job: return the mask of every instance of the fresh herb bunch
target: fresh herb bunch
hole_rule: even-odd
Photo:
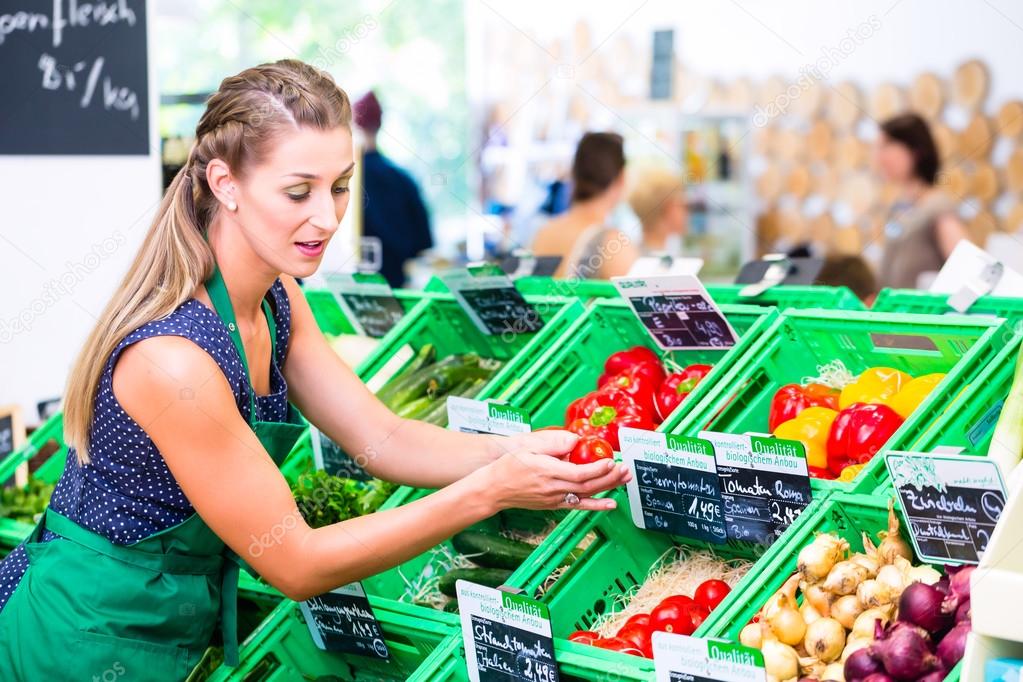
[[[396,489],[397,485],[376,479],[366,482],[331,475],[323,471],[315,471],[301,474],[291,489],[299,510],[305,520],[311,527],[318,528],[376,511]]]

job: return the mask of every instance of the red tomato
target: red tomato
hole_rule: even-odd
[[[636,625],[636,624],[645,626],[649,625],[650,619],[650,614],[636,614],[628,619],[624,625],[623,624],[623,629],[631,625]]]
[[[601,638],[598,633],[590,631],[575,631],[567,638],[571,641],[589,645]]]
[[[612,638],[598,639],[591,643],[593,646],[612,651],[643,657],[643,652],[632,643],[615,637]]]
[[[694,603],[694,599],[686,595],[672,595],[662,600],[661,604],[668,603],[668,602],[677,603],[681,605],[686,605]]]
[[[687,597],[678,596],[665,599],[651,612],[650,626],[654,630],[686,635],[691,635],[709,614],[709,610],[704,606],[697,604]]]
[[[701,604],[697,603],[693,603],[686,607],[686,616],[689,618],[691,629],[689,634],[694,633],[710,614],[710,610]]]
[[[583,435],[577,442],[569,456],[569,461],[574,464],[587,464],[603,459],[613,458],[613,450],[611,444],[601,438],[595,436]]]
[[[643,656],[649,658],[653,658],[652,643],[652,631],[649,625],[634,624],[625,626],[616,634],[616,638],[624,640],[632,644],[642,652]]]
[[[713,579],[704,582],[698,586],[694,593],[694,601],[712,611],[727,596],[730,591],[730,587],[724,581]]]

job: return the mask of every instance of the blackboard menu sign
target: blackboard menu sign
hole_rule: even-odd
[[[729,539],[770,545],[785,531],[812,500],[812,496],[804,447],[800,442],[795,441],[746,435],[736,435],[704,431],[698,436],[713,443],[724,508],[724,516]]]
[[[0,60],[4,74],[0,81],[0,154],[19,155],[149,155],[148,73],[146,1],[142,0],[123,0],[100,2],[9,0],[0,9]]]
[[[474,268],[452,271],[441,276],[441,280],[449,289],[480,331],[488,335],[513,335],[538,332],[545,324],[534,307],[526,301],[507,275],[497,266],[488,265]]]
[[[310,425],[310,438],[313,446],[314,462],[317,469],[325,471],[329,474],[361,481],[368,481],[374,479],[359,463],[354,460],[338,445],[314,426]]]
[[[623,427],[619,434],[623,462],[633,471],[633,478],[627,485],[632,518],[637,527],[712,543],[725,543],[727,536],[723,512],[723,505],[713,448],[708,441],[669,434]]]
[[[455,584],[465,646],[468,675],[473,682],[512,681],[535,682],[555,682],[559,679],[552,638],[549,613],[546,605],[526,597],[460,580]]]
[[[614,283],[659,347],[665,350],[728,348],[735,345],[738,337],[698,278],[688,275],[669,275],[665,276],[639,278],[613,277]]]
[[[322,595],[300,602],[300,608],[314,642],[320,649],[386,659],[390,656],[383,633],[360,583],[353,583]]]
[[[652,637],[656,680],[660,682],[765,682],[766,674],[763,654],[758,650],[734,643],[693,637],[662,632],[655,632]]]
[[[886,462],[908,523],[910,536],[921,560],[940,563],[977,564],[986,547],[1007,499],[1005,486],[997,464],[986,457],[893,452],[886,455]]]
[[[328,286],[345,314],[361,334],[375,338],[383,337],[404,317],[405,311],[402,305],[395,297],[391,288],[380,274],[333,274],[326,277]]]

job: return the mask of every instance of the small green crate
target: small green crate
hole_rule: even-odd
[[[858,297],[846,287],[784,285],[772,287],[757,297],[742,297],[739,292],[747,285],[719,285],[709,284],[706,288],[717,303],[735,303],[774,306],[784,310],[789,308],[802,309],[847,310],[863,311],[865,307]]]
[[[776,391],[783,385],[816,375],[817,367],[839,359],[855,375],[873,366],[890,366],[915,376],[940,372],[948,375],[890,439],[886,447],[899,450],[914,442],[942,412],[1015,337],[1004,320],[965,316],[940,316],[846,311],[790,310],[782,315],[727,372],[703,400],[668,429],[672,434],[694,436],[704,430],[737,434],[767,431],[770,403]],[[887,476],[882,457],[875,456],[852,482],[812,479],[815,494],[825,491],[870,492]]]
[[[351,321],[342,309],[334,295],[329,290],[314,288],[302,288],[315,320],[322,331],[326,334],[335,336],[349,334],[356,334],[357,332]],[[392,292],[404,309],[407,314],[423,297],[421,292],[397,289]]]
[[[959,314],[948,304],[949,294],[936,294],[917,290],[883,289],[878,295],[871,309],[880,312],[893,312],[943,314]],[[1005,318],[1018,323],[1023,317],[1023,297],[982,296],[968,309],[967,314],[974,315],[985,315]]]
[[[573,297],[585,300],[611,298],[619,298],[620,294],[614,284],[606,280],[580,279],[556,279],[551,277],[527,276],[514,280],[516,288],[525,295],[547,295]]]
[[[583,645],[563,639],[554,638],[555,658],[558,666],[559,678],[562,682],[634,682],[652,682],[656,679],[653,661]],[[468,677],[463,637],[459,634],[452,637],[436,649],[413,676],[409,678],[409,682],[468,682]]]
[[[58,412],[32,433],[22,447],[9,454],[0,464],[0,485],[5,485],[14,478],[17,469],[39,455],[44,448],[54,450],[39,466],[29,471],[29,476],[48,484],[55,484],[63,472],[68,452],[68,448],[63,440],[63,412]],[[0,518],[0,546],[9,550],[14,548],[32,532],[33,525],[7,518]]]
[[[797,569],[797,557],[802,548],[811,543],[818,533],[834,533],[848,541],[852,552],[863,552],[862,533],[866,532],[876,541],[878,531],[887,530],[888,496],[837,492],[823,500],[818,500],[805,510],[780,540],[773,544],[742,583],[742,590],[733,590],[704,623],[705,635],[738,642],[739,633],[767,601]],[[908,526],[897,502],[896,510],[900,517],[904,535],[908,542]],[[947,682],[958,682],[960,664],[945,678]]]
[[[363,681],[403,681],[408,679],[438,646],[449,640],[459,625],[458,616],[405,605],[371,596],[369,600],[383,632],[391,657],[388,661],[355,655],[324,651],[315,646],[297,602],[284,600],[270,615],[242,644],[240,666],[233,668],[220,666],[209,679],[215,682],[246,682],[257,680],[264,682],[303,682],[325,676],[340,680]]]
[[[740,337],[736,346],[726,350],[659,351],[647,331],[624,300],[598,300],[567,329],[557,342],[548,347],[527,372],[518,377],[501,397],[513,405],[528,410],[534,427],[563,425],[565,410],[572,401],[595,389],[606,358],[614,352],[638,345],[648,346],[681,366],[697,363],[713,364],[714,368],[679,408],[676,414],[697,403],[737,359],[743,355],[779,315],[777,310],[752,306],[722,306],[722,312]]]

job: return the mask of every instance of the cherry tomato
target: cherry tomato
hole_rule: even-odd
[[[598,633],[590,631],[575,631],[567,638],[571,641],[590,645],[595,641],[602,638]]]
[[[615,651],[636,656],[643,657],[643,652],[632,643],[616,637],[611,638],[599,639],[592,642],[592,646],[598,647],[606,650]]]
[[[652,631],[649,625],[634,624],[625,626],[616,634],[616,638],[624,640],[632,644],[641,651],[644,657],[653,658],[652,643]]]
[[[713,610],[727,596],[730,591],[730,587],[722,580],[711,579],[704,582],[698,586],[694,593],[694,601],[704,606],[709,610]]]
[[[650,614],[637,614],[631,617],[627,620],[623,626],[623,629],[631,625],[636,625],[636,624],[645,626],[649,625],[650,619]]]
[[[587,464],[603,459],[613,458],[613,449],[610,443],[603,439],[595,436],[582,436],[575,445],[569,456],[569,461],[574,464]]]

